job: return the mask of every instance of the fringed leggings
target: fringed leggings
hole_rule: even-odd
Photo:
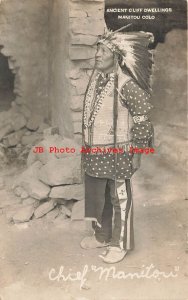
[[[85,179],[85,218],[92,220],[92,225],[95,232],[96,239],[101,242],[109,242],[111,246],[117,246],[123,249],[128,250],[134,250],[134,240],[133,217],[133,206],[132,193],[131,188],[130,179],[121,180],[121,181],[117,180],[116,186],[117,190],[115,192],[115,181],[110,179],[92,177],[86,174]]]

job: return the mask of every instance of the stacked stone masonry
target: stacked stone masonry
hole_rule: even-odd
[[[9,67],[15,75],[14,91],[16,98],[16,103],[21,106],[27,107],[31,113],[38,111],[44,118],[48,116],[48,34],[48,30],[47,26],[48,22],[48,0],[31,0],[9,0],[0,2],[0,43],[1,53],[7,57],[9,62]]]
[[[104,19],[104,1],[77,1],[71,0],[69,4],[69,18],[71,35],[70,40],[70,48],[69,53],[71,62],[70,63],[70,71],[69,75],[71,86],[71,104],[72,116],[74,127],[74,133],[77,140],[80,141],[81,139],[81,135],[82,125],[81,125],[84,94],[87,87],[94,63],[94,59],[96,51],[96,43],[98,36],[104,34],[104,28],[105,24]]]

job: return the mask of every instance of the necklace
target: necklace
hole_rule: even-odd
[[[102,104],[104,98],[107,94],[113,90],[114,84],[114,73],[112,73],[110,74],[110,78],[105,87],[103,88],[102,89],[99,95],[97,93],[95,103],[92,110],[91,107],[92,101],[95,96],[95,93],[97,81],[100,75],[100,73],[98,73],[95,77],[95,79],[91,82],[90,86],[86,95],[84,113],[84,119],[83,117],[84,122],[84,126],[85,128],[90,127],[93,123],[97,114],[99,111]]]

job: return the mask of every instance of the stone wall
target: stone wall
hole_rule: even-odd
[[[22,148],[27,147],[27,152],[39,139],[43,130],[47,125],[44,121],[51,122],[53,126],[57,126],[62,137],[68,137],[73,139],[75,137],[76,141],[81,142],[81,135],[82,111],[84,95],[94,64],[94,59],[96,48],[94,45],[97,40],[98,35],[103,34],[104,30],[104,0],[85,1],[66,0],[68,1],[56,0],[7,0],[0,3],[0,47],[2,54],[8,58],[9,67],[15,75],[14,90],[16,100],[12,102],[10,111],[1,113],[0,132],[0,140],[3,144],[3,147],[10,148],[22,154],[26,150]],[[1,149],[4,156],[4,149]]]
[[[28,115],[37,113],[46,118],[51,120],[53,125],[59,127],[61,136],[73,137],[75,136],[77,140],[81,141],[81,126],[83,99],[84,95],[94,63],[94,58],[96,50],[94,45],[98,35],[102,34],[104,30],[104,0],[70,0],[66,1],[58,0],[6,0],[1,3],[0,8],[0,46],[4,46],[1,51],[3,55],[7,56],[9,60],[9,67],[15,75],[15,86],[14,91],[16,95],[16,104],[24,108],[23,111]]]
[[[98,36],[104,33],[104,28],[105,24],[104,19],[104,0],[98,0],[93,1],[87,0],[83,1],[79,0],[69,0],[69,12],[70,34],[70,45],[69,54],[71,62],[70,63],[70,69],[69,76],[70,80],[71,102],[71,110],[73,122],[75,137],[79,143],[81,139],[81,131],[82,109],[83,105],[84,95],[94,64],[94,57],[96,52],[96,48],[95,44]]]
[[[104,33],[104,0],[70,0],[66,1],[58,0],[51,0],[49,9],[50,13],[49,32],[49,73],[50,77],[49,84],[49,94],[52,111],[52,124],[59,127],[60,133],[63,136],[74,138],[79,142],[81,141],[82,121],[82,111],[84,95],[94,63],[94,58],[96,50],[94,45],[98,35]]]
[[[47,117],[48,115],[48,92],[47,88],[48,84],[48,49],[47,45],[48,41],[48,0],[8,0],[0,2],[0,46],[4,47],[0,51],[9,58],[9,67],[15,75],[15,86],[14,91],[16,95],[16,102],[19,106],[25,104],[33,114],[38,113],[42,116]]]
[[[94,45],[98,35],[104,33],[104,0],[96,0],[92,1],[88,0],[70,0],[66,1],[56,0],[50,0],[49,49],[49,72],[50,76],[49,87],[49,94],[52,110],[52,124],[59,127],[62,136],[71,137],[75,137],[77,141],[81,142],[81,129],[82,111],[84,95],[94,63],[94,58],[96,50]]]
[[[186,114],[185,110],[186,104],[186,87],[187,83],[186,72],[186,51],[187,53],[186,44],[186,36],[187,34],[185,30],[175,30],[175,29],[166,35],[165,43],[159,43],[155,51],[155,58],[154,56],[155,64],[153,86],[153,99],[155,107],[155,113],[154,118],[157,122],[159,121],[165,124],[178,125],[185,126]]]
[[[50,100],[51,112],[52,124],[58,126],[62,136],[73,137],[73,127],[71,114],[70,107],[70,84],[68,79],[69,69],[69,45],[70,41],[69,26],[69,10],[68,1],[56,0],[50,0],[49,3],[50,7],[49,8],[50,15],[49,24],[49,96]]]
[[[165,43],[161,44],[158,44],[155,53],[155,65],[153,85],[153,102],[155,109],[153,110],[152,117],[155,127],[155,136],[156,146],[159,146],[159,152],[171,166],[176,166],[181,170],[186,170],[186,144],[185,142],[187,134],[187,114],[186,110],[187,94],[187,75],[186,57],[187,53],[186,42],[186,38],[187,34],[185,30],[174,30],[170,32],[166,35]]]

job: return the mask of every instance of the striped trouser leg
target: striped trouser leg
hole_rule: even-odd
[[[126,179],[125,181],[117,181],[116,188],[117,188],[117,192],[115,194],[115,185],[114,181],[110,181],[111,199],[114,209],[114,225],[111,243],[111,245],[119,246],[123,249],[130,250],[134,249],[134,240],[133,217],[133,206],[132,193],[131,188],[130,179]]]

